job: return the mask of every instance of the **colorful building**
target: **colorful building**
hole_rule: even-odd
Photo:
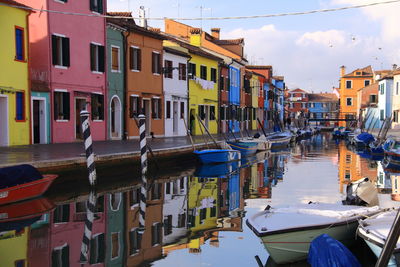
[[[5,4],[0,6],[0,29],[3,37],[0,46],[0,60],[1,64],[0,75],[0,146],[19,145],[31,144],[31,130],[30,126],[31,118],[30,91],[28,61],[30,60],[30,56],[28,46],[28,20],[30,12],[20,8],[25,7],[15,1],[7,0],[1,0],[0,3]],[[34,133],[37,128],[35,124],[32,129]],[[7,4],[16,7],[7,6]]]
[[[125,95],[125,60],[126,49],[124,39],[124,35],[125,29],[111,22],[107,22],[107,63],[107,87],[108,118],[107,127],[107,139],[120,140],[125,137],[125,131],[124,112],[126,104]]]
[[[378,80],[378,92],[379,90],[378,99],[378,105],[380,122],[379,127],[381,127],[382,126],[385,119],[392,116],[393,91],[393,74],[389,73]]]
[[[108,266],[115,266],[115,267],[124,265],[124,255],[126,255],[126,249],[125,245],[126,243],[124,213],[126,209],[125,207],[126,203],[125,199],[127,194],[120,192],[115,193],[110,193],[106,195],[105,205],[107,205],[106,220],[105,245],[105,265]]]
[[[356,119],[359,114],[358,105],[358,99],[357,95],[358,89],[362,88],[367,86],[373,82],[373,71],[371,65],[364,68],[358,69],[346,74],[346,70],[345,66],[341,66],[340,77],[339,91],[340,97],[340,113],[342,117],[349,119]],[[347,123],[343,121],[338,123],[341,126],[345,126]]]
[[[296,89],[290,90],[288,92],[288,100],[287,100],[289,104],[288,109],[288,111],[291,117],[296,117],[294,116],[300,113],[307,113],[308,111],[308,92],[299,88]]]
[[[399,117],[400,107],[400,70],[398,69],[394,71],[393,76],[393,108],[392,106],[393,114],[393,119],[392,128],[400,128],[400,121]]]
[[[312,93],[308,95],[308,105],[307,103],[309,115],[311,119],[320,119],[337,118],[338,111],[339,107],[339,99],[335,94],[331,93],[320,93],[316,94]]]
[[[105,140],[107,135],[106,130],[106,122],[108,118],[106,110],[106,83],[105,54],[106,32],[105,18],[100,16],[76,16],[50,12],[36,12],[31,15],[29,21],[30,55],[30,71],[32,75],[32,88],[37,94],[32,93],[33,99],[41,102],[32,104],[34,112],[33,117],[38,117],[40,137],[42,141],[42,133],[47,133],[43,128],[47,126],[46,119],[50,117],[51,133],[51,142],[55,143],[66,142],[72,142],[83,138],[80,117],[81,110],[87,110],[91,113],[90,120],[93,140]],[[103,14],[106,9],[106,1],[90,0],[89,3],[83,2],[36,0],[17,0],[34,8],[91,15],[94,13]],[[42,113],[47,104],[48,89],[52,109]]]
[[[187,133],[185,125],[185,121],[187,121],[188,93],[188,82],[187,67],[189,59],[188,50],[170,41],[166,40],[164,42],[164,78],[163,85],[164,89],[165,109],[165,136],[185,136]]]

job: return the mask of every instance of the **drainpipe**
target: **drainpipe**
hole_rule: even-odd
[[[123,116],[124,120],[123,127],[123,140],[127,140],[128,139],[127,126],[127,122],[128,120],[126,116],[127,116],[127,108],[128,110],[127,101],[128,96],[127,93],[128,73],[127,74],[128,68],[127,66],[128,62],[127,58],[128,42],[128,38],[131,34],[130,31],[126,31],[129,33],[126,35],[122,34],[124,41],[124,49],[123,47],[124,53],[124,66],[123,70],[124,76],[124,83],[123,92],[124,96],[123,101]]]
[[[189,98],[189,81],[190,79],[188,74],[187,76],[187,114],[186,118],[188,131],[189,131],[191,126],[190,123],[190,108],[189,103],[190,105]],[[189,56],[187,60],[187,71],[189,68],[189,63],[192,58],[189,54]],[[188,133],[191,135],[192,135],[192,132]],[[185,121],[185,118],[184,119]]]

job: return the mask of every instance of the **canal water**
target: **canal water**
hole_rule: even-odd
[[[274,266],[260,240],[246,225],[246,218],[268,206],[315,202],[335,203],[344,199],[344,187],[349,182],[367,176],[377,185],[381,204],[387,206],[396,205],[397,193],[397,174],[385,173],[379,162],[349,150],[344,143],[332,140],[330,133],[324,133],[301,141],[286,150],[261,153],[244,159],[239,163],[221,165],[205,168],[178,164],[170,167],[175,171],[170,173],[166,170],[158,179],[149,181],[144,233],[139,230],[139,204],[140,180],[135,178],[127,165],[98,169],[99,174],[107,184],[96,191],[96,206],[86,266],[258,266],[254,256],[258,255],[264,265],[268,260],[268,266]],[[0,224],[0,266],[80,266],[81,249],[87,215],[87,201],[89,194],[86,180],[82,179],[77,183],[74,178],[86,175],[86,170],[79,170],[62,173],[65,184],[54,185],[45,197],[10,209],[24,211],[37,211],[37,217]],[[376,259],[364,243],[359,239],[352,250],[364,266],[374,266]],[[3,206],[0,215],[3,219],[7,213]],[[307,266],[306,261],[292,266]]]

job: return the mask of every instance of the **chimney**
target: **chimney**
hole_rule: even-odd
[[[139,26],[140,26],[147,29],[147,21],[145,13],[145,9],[144,6],[140,6],[139,13]]]
[[[215,38],[219,40],[220,38],[220,28],[211,28],[211,35]]]
[[[340,77],[343,77],[345,74],[346,68],[343,64],[340,68]]]
[[[397,69],[397,64],[393,64],[392,66],[394,71],[395,70]]]
[[[196,46],[201,46],[201,36],[202,32],[200,28],[192,28],[190,31],[190,44]]]

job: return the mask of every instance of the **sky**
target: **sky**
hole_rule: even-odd
[[[332,88],[338,86],[340,66],[346,66],[346,73],[370,65],[376,70],[391,69],[393,64],[400,64],[400,12],[400,2],[390,4],[332,12],[305,15],[268,18],[225,20],[211,21],[207,20],[189,21],[180,21],[186,24],[196,27],[200,27],[209,33],[211,28],[216,27],[221,28],[221,39],[245,38],[245,55],[250,64],[267,65],[273,65],[274,75],[285,76],[286,86],[290,89],[300,88],[312,92],[332,92]],[[144,5],[147,18],[164,17],[172,18],[193,17],[211,17],[246,16],[298,12],[388,1],[385,0],[251,0],[151,0],[107,0],[108,11],[131,11],[134,17],[138,16],[139,7]],[[164,21],[148,20],[148,26],[164,29]]]

